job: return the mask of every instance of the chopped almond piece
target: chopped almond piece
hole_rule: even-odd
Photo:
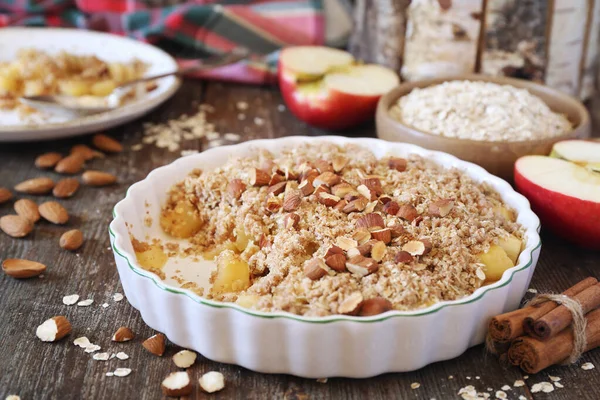
[[[286,192],[283,203],[283,210],[286,211],[290,212],[291,211],[295,211],[300,206],[301,202],[301,200],[300,191],[296,190],[292,190],[288,192]]]
[[[454,205],[454,201],[447,199],[443,199],[430,203],[428,210],[430,215],[436,217],[444,217],[448,215],[451,211]]]
[[[397,263],[403,263],[407,264],[412,262],[414,259],[412,255],[409,252],[405,251],[400,251],[395,255],[394,260]]]
[[[325,262],[330,268],[338,272],[342,272],[346,271],[346,257],[342,254],[333,254],[326,257]]]
[[[390,215],[396,215],[401,207],[394,201],[388,201],[383,205],[382,210],[384,212]]]
[[[370,213],[363,216],[356,221],[357,228],[367,228],[367,229],[376,227],[383,228],[386,226],[380,214],[374,213]]]
[[[377,271],[380,265],[374,260],[370,258],[365,257],[360,255],[350,258],[346,263],[346,268],[354,274],[362,277]]]
[[[379,297],[374,297],[376,298],[367,299],[362,302],[359,313],[360,316],[368,316],[377,315],[388,311],[393,310],[393,306],[391,302],[385,298]]]
[[[252,168],[249,173],[250,179],[250,184],[254,186],[267,186],[271,178],[270,177],[268,173],[263,170],[261,170],[256,168]]]
[[[310,180],[304,180],[299,184],[298,188],[302,194],[304,196],[308,196],[313,193],[315,189]]]
[[[285,188],[286,188],[287,182],[283,181],[268,187],[268,193],[271,193],[276,196],[284,192]]]
[[[286,229],[297,229],[300,220],[300,216],[298,214],[294,213],[288,213],[284,218],[284,225]]]
[[[391,241],[391,230],[388,228],[382,228],[384,229],[380,229],[371,231],[371,234],[374,239],[381,241],[387,244]]]
[[[415,241],[410,241],[403,245],[402,250],[408,252],[410,255],[415,256],[419,256],[424,254],[425,252],[425,245],[422,241],[414,240]]]
[[[329,207],[333,207],[336,206],[341,199],[338,197],[331,194],[324,192],[322,192],[318,194],[318,202],[322,204]]]
[[[410,222],[414,221],[418,216],[418,212],[415,207],[409,204],[401,204],[399,210],[396,215],[401,218]]]
[[[312,280],[317,280],[324,276],[327,272],[326,265],[321,259],[317,258],[313,258],[305,263],[304,272],[305,276]]]
[[[314,179],[313,184],[314,186],[318,186],[323,185],[327,187],[332,187],[336,185],[340,182],[341,178],[339,176],[332,172],[323,172],[318,176]]]
[[[391,157],[388,162],[389,169],[393,169],[398,171],[401,172],[405,171],[407,167],[407,160],[402,158],[392,157]]]
[[[338,308],[338,312],[341,314],[354,315],[358,312],[363,301],[363,297],[360,292],[356,292],[345,298]]]

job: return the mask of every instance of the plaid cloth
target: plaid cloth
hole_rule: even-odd
[[[0,26],[72,27],[109,32],[134,38],[151,43],[173,54],[183,67],[194,59],[205,57],[209,54],[224,53],[242,45],[253,53],[249,60],[210,71],[194,73],[192,76],[251,83],[272,83],[275,77],[277,52],[282,47],[293,45],[318,45],[324,42],[324,21],[322,0],[280,0],[232,1],[196,0],[187,1],[177,0],[0,0]]]

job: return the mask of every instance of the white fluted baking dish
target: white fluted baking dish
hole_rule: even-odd
[[[444,153],[426,150],[417,146],[374,139],[351,139],[339,137],[291,137],[279,139],[259,140],[231,146],[216,148],[183,158],[153,171],[143,180],[130,187],[125,198],[114,207],[114,219],[110,225],[110,236],[118,270],[127,299],[137,309],[150,327],[164,333],[175,344],[198,351],[207,358],[220,362],[236,364],[256,371],[268,373],[285,373],[308,378],[337,377],[366,378],[384,373],[415,370],[433,362],[457,357],[471,346],[482,343],[489,319],[493,316],[517,307],[528,286],[540,253],[539,221],[524,197],[514,191],[508,183],[488,173],[482,168]],[[245,309],[235,304],[205,299],[190,291],[161,280],[158,276],[141,268],[137,262],[126,222],[135,238],[163,237],[158,223],[147,224],[147,215],[157,219],[169,188],[195,168],[206,170],[222,165],[232,155],[248,155],[260,147],[276,153],[286,147],[296,146],[308,142],[326,141],[341,144],[354,143],[368,148],[377,156],[418,154],[445,166],[458,168],[477,181],[486,181],[499,192],[506,203],[516,209],[518,222],[525,227],[526,244],[516,266],[506,271],[500,281],[478,289],[471,295],[460,300],[441,302],[424,309],[406,312],[392,311],[371,317],[335,316],[308,318],[284,312],[266,313]]]

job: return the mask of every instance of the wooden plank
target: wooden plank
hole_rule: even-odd
[[[117,173],[119,185],[102,189],[83,188],[71,199],[62,201],[73,217],[65,228],[39,222],[31,237],[19,240],[0,235],[1,256],[30,258],[47,264],[49,268],[44,278],[19,281],[0,274],[0,399],[14,392],[25,399],[151,399],[160,397],[160,382],[169,372],[177,370],[169,358],[179,349],[170,345],[162,358],[151,355],[142,348],[141,342],[153,333],[126,300],[115,304],[111,295],[121,290],[108,240],[107,228],[113,204],[122,198],[128,186],[144,177],[149,171],[178,157],[179,153],[148,146],[137,152],[129,151],[130,146],[142,140],[142,122],[167,120],[183,113],[192,113],[203,100],[217,109],[207,116],[218,132],[240,132],[243,140],[291,135],[317,135],[325,133],[307,126],[279,107],[282,103],[279,93],[274,89],[211,83],[205,88],[200,82],[187,82],[175,98],[145,118],[109,132],[123,141],[127,149],[124,153],[93,161],[89,166]],[[226,390],[208,397],[197,389],[190,399],[214,398],[219,399],[378,399],[401,398],[405,399],[456,398],[460,387],[473,384],[478,390],[494,389],[491,393],[523,376],[518,369],[503,365],[477,345],[456,359],[437,363],[409,373],[385,375],[363,380],[333,378],[324,383],[283,375],[260,374],[235,366],[216,363],[201,357],[190,371],[195,382],[205,371],[216,370],[223,372],[227,380]],[[577,249],[550,235],[543,234],[544,248],[531,286],[541,291],[557,291],[589,275],[600,277],[598,254]],[[66,152],[73,143],[88,142],[88,138],[43,143],[0,145],[0,186],[13,186],[24,179],[42,175],[57,177],[53,172],[41,173],[32,166],[36,154],[51,150]],[[583,361],[593,362],[599,369],[586,372],[578,368],[552,367],[527,382],[548,381],[547,374],[560,376],[566,389],[558,389],[549,396],[542,394],[530,395],[525,388],[514,388],[508,392],[510,397],[566,399],[575,398],[596,399],[593,388],[600,384],[600,351],[596,350],[585,355]],[[53,344],[41,343],[35,336],[35,328],[48,317],[63,314],[73,323],[73,333],[63,341]],[[129,360],[96,361],[70,342],[83,335],[109,352],[125,351],[130,356]],[[60,233],[74,227],[80,228],[87,239],[79,252],[71,253],[61,250],[57,244]],[[121,344],[111,343],[110,338],[118,326],[130,326],[138,336],[134,341]],[[95,300],[91,307],[64,306],[61,301],[62,296],[75,293]],[[118,367],[129,367],[134,370],[129,377],[106,377],[105,373]],[[352,136],[374,136],[374,127],[370,124],[347,133]],[[184,142],[185,149],[203,149],[207,143],[204,138]],[[248,103],[245,120],[239,120],[237,105],[241,100]],[[12,213],[11,204],[0,205],[0,215]],[[600,107],[592,107],[594,119],[598,121]],[[420,382],[421,388],[411,389],[412,382]],[[264,123],[255,124],[254,117],[262,118]],[[50,197],[34,197],[39,203]]]

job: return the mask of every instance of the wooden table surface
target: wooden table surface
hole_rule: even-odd
[[[219,133],[236,132],[245,140],[293,135],[320,135],[326,132],[306,126],[280,107],[282,101],[277,89],[192,81],[185,83],[175,97],[146,117],[108,132],[123,142],[126,148],[123,153],[92,161],[88,167],[112,172],[118,176],[118,185],[100,189],[82,187],[73,198],[62,201],[72,217],[65,228],[39,221],[32,234],[23,239],[14,239],[0,232],[0,258],[25,258],[45,263],[49,268],[42,279],[17,280],[0,273],[0,399],[10,394],[19,394],[23,400],[40,399],[161,399],[160,381],[170,372],[176,369],[170,358],[179,349],[171,343],[162,359],[143,350],[141,342],[154,333],[126,301],[114,302],[111,295],[122,291],[109,244],[108,229],[113,205],[123,197],[128,186],[144,177],[152,169],[169,163],[181,155],[149,145],[136,152],[130,151],[130,145],[141,142],[143,122],[161,122],[193,111],[197,103],[204,102],[216,108],[208,117]],[[410,373],[390,374],[363,380],[332,378],[325,383],[284,375],[269,375],[257,373],[232,365],[216,363],[201,357],[190,371],[195,381],[203,372],[220,370],[226,377],[226,389],[209,396],[197,389],[191,398],[240,399],[453,399],[462,387],[473,384],[478,391],[489,392],[494,399],[495,391],[524,377],[519,369],[502,364],[479,345],[455,359],[434,364]],[[507,390],[508,398],[517,399],[521,395],[528,399],[598,399],[600,388],[600,349],[585,354],[578,366],[553,367],[526,380],[527,386]],[[543,248],[531,286],[541,292],[559,291],[588,276],[600,277],[600,254],[576,248],[543,231]],[[67,152],[74,143],[89,143],[89,136],[67,140],[17,144],[0,143],[0,186],[11,187],[26,179],[41,176],[59,177],[56,173],[37,170],[32,163],[37,155],[47,151]],[[73,324],[73,332],[67,338],[55,343],[43,343],[35,337],[36,326],[54,315],[65,315]],[[124,351],[131,357],[127,360],[96,361],[71,342],[78,336],[85,336],[108,352]],[[82,248],[74,253],[63,250],[57,244],[62,231],[73,228],[82,229],[86,240]],[[529,392],[532,384],[549,380],[548,375],[559,376],[564,387],[549,394]],[[138,335],[131,343],[111,343],[110,338],[119,326],[128,326]],[[95,301],[89,308],[62,305],[62,296],[77,293],[84,299],[91,298]],[[118,367],[130,367],[133,371],[128,377],[108,377],[104,374]],[[185,141],[182,148],[202,150],[207,144],[206,138]],[[374,136],[374,126],[368,125],[346,134],[353,136]],[[239,120],[236,105],[240,100],[249,103],[245,120]],[[11,202],[0,206],[0,215],[13,213]],[[582,362],[592,362],[597,368],[586,371],[579,368]],[[39,202],[48,200],[47,195],[33,198]],[[410,389],[413,382],[421,383],[419,389]],[[255,124],[255,117],[263,119],[264,124]],[[600,112],[600,101],[597,107],[591,106],[591,110]]]

